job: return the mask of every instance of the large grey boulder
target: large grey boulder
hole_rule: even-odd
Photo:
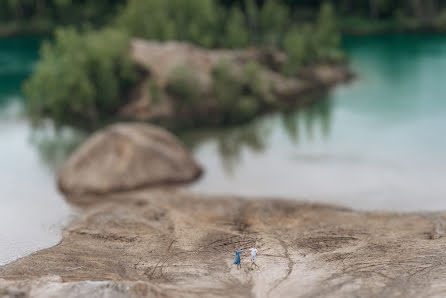
[[[73,153],[61,170],[58,183],[60,190],[66,194],[102,194],[135,189],[143,187],[189,182],[199,177],[201,169],[186,150],[177,138],[165,130],[151,125],[134,123],[112,125],[94,134]]]

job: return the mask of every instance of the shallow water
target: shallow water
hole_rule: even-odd
[[[199,192],[237,194],[270,197],[286,197],[341,205],[361,209],[379,209],[405,211],[412,210],[433,210],[446,209],[446,184],[444,180],[446,169],[446,36],[396,35],[345,38],[344,46],[351,59],[352,68],[359,77],[353,83],[336,89],[313,106],[303,111],[283,115],[277,114],[265,117],[240,129],[210,130],[186,136],[186,141],[194,147],[194,154],[206,170],[206,175],[191,188]]]
[[[9,39],[0,39],[0,181],[0,265],[10,262],[20,257],[40,249],[57,244],[61,238],[61,229],[70,219],[73,211],[65,202],[57,191],[55,185],[54,171],[57,167],[57,150],[46,154],[45,140],[51,137],[54,133],[50,123],[38,131],[34,131],[22,112],[22,97],[20,93],[20,86],[22,81],[30,72],[37,55],[39,40],[30,38],[11,38]]]

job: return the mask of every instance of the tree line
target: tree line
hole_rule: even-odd
[[[132,0],[98,0],[94,1],[86,0],[1,0],[0,5],[0,26],[15,24],[15,33],[20,33],[21,28],[26,28],[33,25],[35,31],[52,31],[56,26],[65,25],[82,25],[87,22],[90,26],[100,26],[107,23],[127,5]],[[377,20],[410,19],[422,26],[446,25],[446,0],[331,0],[330,2],[338,15],[342,18],[356,17],[366,20]],[[314,19],[324,0],[277,0],[273,2],[279,4],[274,8],[285,7],[292,17],[299,20],[308,19]],[[266,0],[204,0],[200,4],[204,10],[213,5],[221,5],[230,11],[235,7],[241,8],[240,12],[246,15],[250,13],[250,9],[253,4],[260,8],[270,3]],[[279,8],[270,16],[274,18],[280,18],[282,13]],[[231,21],[239,22],[240,16],[234,12],[231,16]],[[177,1],[178,10],[190,1]],[[350,26],[359,25],[355,23]]]
[[[376,20],[394,18],[400,15],[405,17],[414,18],[421,22],[430,23],[436,18],[442,15],[446,9],[446,0],[332,0],[330,1],[335,8],[339,16],[359,16]],[[313,15],[325,0],[283,0],[283,3],[297,16]],[[224,5],[229,6],[236,4],[243,4],[244,0],[220,0]],[[263,5],[265,0],[256,1],[258,5]]]

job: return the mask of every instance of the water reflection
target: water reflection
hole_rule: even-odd
[[[73,210],[66,204],[57,190],[53,171],[48,169],[48,163],[42,161],[40,154],[35,150],[30,141],[34,132],[32,128],[22,114],[18,104],[14,104],[0,109],[0,138],[1,142],[0,153],[1,157],[0,190],[0,265],[11,261],[40,249],[56,244],[60,240],[62,227],[68,222]]]
[[[34,126],[31,132],[30,141],[31,145],[37,149],[40,157],[46,166],[54,173],[56,173],[71,153],[87,138],[88,134],[80,130],[76,130],[71,128],[57,128],[52,125],[52,123],[47,123],[38,126]]]
[[[320,125],[320,131],[322,136],[326,138],[329,137],[330,133],[332,103],[327,97],[319,99],[316,103],[308,107],[303,115],[305,116],[305,119],[307,134],[312,139],[316,133],[317,134],[315,130],[317,125]]]
[[[237,170],[237,166],[243,162],[243,154],[246,150],[251,154],[262,154],[271,143],[271,134],[278,122],[294,144],[298,145],[300,136],[310,140],[319,135],[326,139],[330,134],[331,107],[333,103],[325,96],[321,98],[313,98],[313,104],[308,105],[305,109],[273,114],[253,121],[244,125],[223,128],[203,129],[180,133],[179,136],[192,151],[198,151],[200,147],[210,143],[214,144],[216,152],[220,159],[221,165],[227,174],[231,175]],[[45,165],[55,174],[67,157],[89,136],[88,132],[67,127],[55,127],[50,120],[33,126],[30,138],[31,145],[35,147]]]
[[[278,112],[271,115],[268,115],[244,125],[222,128],[207,129],[180,134],[180,136],[189,148],[198,155],[202,147],[213,146],[220,160],[220,165],[225,171],[226,175],[233,175],[239,165],[243,163],[243,154],[260,154],[265,152],[272,143],[271,139],[273,131],[277,125],[281,126],[295,146],[299,144],[299,138],[302,137],[310,140],[316,137],[328,138],[330,134],[330,127],[332,103],[325,95],[321,98],[314,98],[313,103],[302,109],[284,112]]]
[[[221,165],[229,175],[233,173],[239,163],[242,162],[242,154],[243,150],[249,150],[254,153],[262,153],[265,149],[267,144],[267,140],[272,128],[261,121],[255,121],[242,126],[223,129],[208,129],[181,134],[180,136],[189,148],[193,151],[197,151],[199,147],[207,143],[213,143],[219,156],[221,161]]]

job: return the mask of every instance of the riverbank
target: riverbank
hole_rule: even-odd
[[[425,213],[399,214],[375,212],[358,212],[343,208],[277,200],[253,200],[236,197],[206,197],[171,188],[129,192],[74,201],[86,212],[64,232],[64,238],[59,245],[36,253],[0,268],[0,293],[7,297],[18,295],[37,297],[66,296],[75,297],[106,294],[112,297],[141,297],[153,295],[159,297],[195,297],[199,295],[203,297],[333,297],[350,296],[373,297],[379,296],[396,297],[442,296],[445,292],[445,262],[444,213]],[[248,256],[243,257],[241,271],[232,266],[234,247],[239,246],[246,250],[257,243],[259,270],[249,270]]]

